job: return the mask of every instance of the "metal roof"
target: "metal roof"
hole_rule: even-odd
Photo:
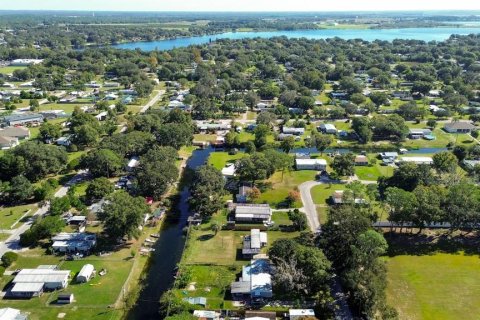
[[[49,282],[63,282],[68,279],[70,274],[70,270],[63,270],[41,269],[22,269],[16,276],[13,280],[13,283],[41,283],[41,284]]]
[[[39,282],[26,282],[24,283],[16,283],[12,289],[11,288],[11,292],[29,292],[27,293],[34,292],[32,293],[40,292],[43,288],[44,284],[43,282],[37,283]]]
[[[236,216],[249,215],[259,215],[263,216],[266,215],[271,216],[272,212],[270,206],[268,205],[237,205],[235,211]],[[249,216],[244,216],[247,217]]]

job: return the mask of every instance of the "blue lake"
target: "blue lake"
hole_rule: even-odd
[[[138,48],[144,51],[161,50],[167,50],[194,45],[199,45],[220,39],[234,39],[234,40],[259,37],[260,38],[268,38],[284,36],[292,38],[323,39],[337,37],[344,39],[361,39],[369,41],[378,40],[391,41],[397,39],[410,39],[428,41],[442,41],[448,38],[453,34],[461,35],[474,34],[480,34],[480,28],[470,27],[441,27],[437,28],[413,28],[391,29],[335,29],[313,30],[279,31],[257,32],[233,32],[211,35],[146,42],[136,42],[119,44],[112,46],[121,49],[128,49],[132,50]]]

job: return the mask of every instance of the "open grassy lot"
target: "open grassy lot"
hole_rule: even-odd
[[[327,201],[334,192],[334,191],[339,190],[345,190],[347,185],[343,184],[321,184],[323,185],[319,185],[312,188],[311,191],[312,198],[315,204],[320,205],[324,205],[328,204]]]
[[[373,181],[377,181],[380,176],[386,176],[388,177],[393,175],[394,168],[390,166],[382,166],[378,163],[372,166],[356,166],[355,169],[355,173],[361,181],[362,180]]]
[[[282,174],[282,172],[277,172],[266,182],[272,186],[265,191],[264,191],[256,201],[258,203],[269,203],[272,207],[276,207],[282,204],[285,200],[289,192],[295,189],[304,182],[309,181],[315,179],[316,171],[309,171],[307,170],[303,171],[292,171],[286,172]],[[301,207],[301,202],[300,200],[295,203],[295,207]]]
[[[29,205],[24,205],[12,207],[6,207],[0,208],[0,229],[8,229],[18,220],[29,210],[31,215],[36,210],[37,206],[33,204]],[[22,224],[19,222],[16,226],[17,228]]]
[[[213,152],[212,154],[211,152],[208,162],[209,164],[220,170],[224,168],[226,164],[242,158],[245,157],[245,153],[241,152],[238,152],[238,153],[234,155],[230,155],[226,152]]]
[[[19,70],[27,68],[23,66],[6,66],[4,67],[0,67],[0,74],[12,74],[15,70]]]
[[[480,313],[480,275],[478,271],[480,267],[480,260],[478,255],[450,254],[438,253],[433,255],[419,256],[398,256],[387,259],[388,277],[387,297],[390,305],[396,308],[399,313],[399,319],[445,320],[450,319],[475,319]]]

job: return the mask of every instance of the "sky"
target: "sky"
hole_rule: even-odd
[[[435,0],[309,0],[192,0],[92,0],[0,0],[0,10],[74,10],[97,11],[319,11],[376,11],[439,10],[480,10],[480,0],[457,0],[453,1]]]

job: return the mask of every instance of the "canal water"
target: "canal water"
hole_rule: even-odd
[[[160,237],[153,247],[155,250],[152,254],[150,266],[145,281],[145,285],[140,294],[137,304],[129,313],[127,318],[134,320],[159,320],[159,300],[163,293],[170,289],[174,282],[173,273],[176,266],[180,261],[186,240],[183,231],[184,228],[187,224],[187,220],[190,215],[188,200],[190,194],[186,187],[180,194],[180,198],[178,206],[178,219],[170,219],[165,222],[160,232]],[[187,162],[187,167],[194,170],[205,163],[213,149],[195,150]]]

